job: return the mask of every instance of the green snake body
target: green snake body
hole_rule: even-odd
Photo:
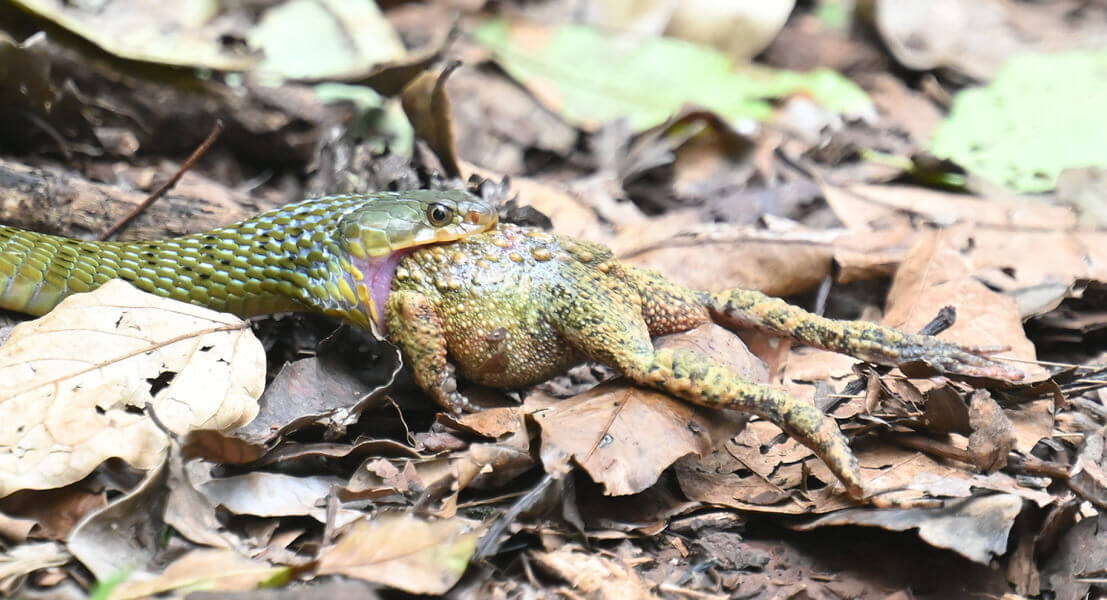
[[[147,292],[245,316],[275,312],[308,310],[322,312],[365,327],[381,322],[382,285],[387,286],[399,255],[418,245],[452,241],[495,225],[495,210],[484,201],[468,193],[423,190],[323,197],[290,204],[229,226],[202,233],[166,240],[138,242],[104,242],[82,241],[0,225],[0,308],[38,315],[46,313],[68,295],[91,290],[111,279],[122,279]]]

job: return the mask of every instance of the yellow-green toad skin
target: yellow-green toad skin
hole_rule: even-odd
[[[891,366],[921,359],[946,373],[1016,380],[1023,376],[1019,371],[993,361],[977,350],[868,323],[824,319],[757,292],[736,289],[715,294],[683,288],[655,273],[620,264],[606,247],[523,227],[504,225],[443,245],[417,248],[400,261],[385,310],[390,339],[400,347],[417,383],[445,407],[457,412],[471,408],[457,388],[455,372],[474,382],[497,387],[529,385],[546,379],[587,358],[609,365],[640,385],[656,388],[698,405],[747,411],[768,419],[817,453],[857,499],[865,494],[855,457],[835,423],[810,404],[796,400],[779,389],[746,381],[711,358],[686,350],[655,350],[651,337],[688,330],[713,320],[726,325],[754,325],[788,335],[805,343]]]

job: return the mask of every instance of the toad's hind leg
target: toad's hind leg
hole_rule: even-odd
[[[706,304],[713,319],[726,326],[755,326],[792,337],[807,344],[884,365],[897,366],[921,359],[943,373],[1017,381],[1024,377],[1019,369],[992,360],[987,355],[997,349],[966,347],[931,336],[907,333],[869,322],[836,320],[822,317],[756,291],[736,289],[706,296]]]
[[[664,391],[686,401],[707,407],[732,409],[753,413],[774,423],[795,439],[813,450],[845,485],[851,496],[860,500],[865,494],[857,461],[843,435],[833,420],[812,405],[798,400],[780,390],[747,381],[722,364],[696,352],[669,349],[655,350],[649,336],[650,331],[633,306],[570,301],[569,305],[561,307],[559,332],[577,348],[595,359],[613,366],[638,384]]]

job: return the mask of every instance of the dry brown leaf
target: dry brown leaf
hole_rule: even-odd
[[[137,573],[113,590],[111,598],[115,600],[125,600],[147,598],[172,590],[195,589],[222,591],[252,590],[262,586],[275,586],[287,582],[290,576],[290,567],[273,566],[265,562],[249,559],[229,550],[221,549],[201,549],[192,551],[177,559],[159,574]]]
[[[884,230],[851,232],[836,238],[834,250],[834,260],[838,266],[837,282],[845,284],[853,282],[892,277],[910,250],[917,242],[921,234],[904,221],[894,223]]]
[[[15,493],[0,501],[0,513],[5,517],[22,517],[30,519],[37,528],[34,534],[35,538],[43,539],[66,540],[73,529],[86,515],[107,505],[105,492],[95,493],[78,483],[64,488],[45,491],[29,490]]]
[[[702,458],[688,457],[675,463],[675,473],[682,491],[689,499],[717,505],[759,512],[791,514],[821,513],[852,506],[834,476],[826,470],[812,474],[830,485],[800,493],[796,488],[805,483],[805,470],[821,462],[813,458],[811,451],[790,438],[784,438],[778,428],[766,422],[750,423],[732,442]]]
[[[1040,440],[1051,437],[1054,423],[1054,400],[1038,400],[1007,409],[1006,414],[1013,424],[1016,441],[1016,449],[1024,454],[1028,454]]]
[[[694,408],[662,393],[636,388],[621,382],[601,385],[581,395],[563,401],[554,408],[534,415],[543,432],[541,457],[547,471],[564,473],[570,469],[570,459],[578,464],[612,496],[638,493],[652,485],[663,470],[679,458],[691,453],[701,455],[710,451],[713,441],[706,434],[707,421],[702,414],[698,420]]]
[[[664,240],[656,240],[656,235],[645,235],[641,232],[647,228],[658,228],[658,223],[652,221],[643,227],[621,228],[617,237],[609,243],[621,260],[638,267],[656,269],[674,281],[693,288],[714,291],[733,288],[755,289],[771,295],[790,295],[804,292],[817,286],[830,272],[830,264],[834,249],[833,242],[840,233],[803,230],[781,232],[764,230],[748,226],[715,225],[679,227],[666,225],[658,230],[669,233]]]
[[[1100,232],[1044,231],[1010,231],[982,229],[973,231],[961,232],[949,242],[959,248],[970,261],[975,274],[991,286],[1009,293],[1050,285],[1066,290],[1079,278],[1107,282],[1107,234]],[[1035,314],[1025,310],[1023,314]]]
[[[970,276],[972,268],[968,260],[950,242],[959,232],[946,230],[927,235],[910,253],[898,271],[888,295],[884,324],[906,331],[918,331],[932,320],[944,306],[953,306],[957,312],[957,319],[951,328],[939,335],[944,339],[971,346],[1007,346],[1011,351],[1001,354],[1025,361],[1033,361],[1036,357],[1035,347],[1025,335],[1019,309],[1013,298],[992,291]],[[1030,380],[1044,376],[1046,370],[1034,364],[1019,364]]]
[[[533,555],[538,565],[568,582],[574,591],[586,593],[586,597],[601,600],[648,599],[659,598],[651,591],[653,586],[642,578],[634,569],[622,563],[579,548],[567,545],[553,552],[534,552]]]
[[[1100,587],[1098,583],[1107,569],[1107,513],[1101,512],[1096,516],[1086,516],[1064,533],[1056,550],[1042,567],[1043,589],[1054,591],[1056,600],[1077,600],[1096,597],[1090,593],[1092,586]]]
[[[365,460],[354,473],[338,497],[344,501],[356,498],[376,498],[394,495],[408,495],[422,492],[445,481],[456,482],[456,472],[452,459],[444,457],[432,458],[397,458],[389,459],[372,457]]]
[[[254,421],[230,434],[242,442],[238,444],[231,441],[221,444],[214,438],[210,441],[232,452],[240,452],[245,456],[255,453],[251,446],[258,448],[268,445],[276,438],[309,426],[324,425],[334,438],[360,418],[362,412],[379,404],[401,367],[398,349],[380,342],[368,332],[351,328],[342,328],[319,343],[316,356],[285,364],[261,397],[259,411]]]
[[[166,461],[167,474],[165,483],[168,493],[162,517],[166,525],[171,527],[183,537],[197,544],[216,548],[239,549],[235,536],[225,529],[219,520],[215,506],[196,489],[190,471],[191,466],[197,474],[196,479],[210,475],[211,464],[200,461],[188,463],[182,453],[180,444],[175,440],[171,440],[171,445]]]
[[[454,132],[454,126],[450,108],[450,100],[445,88],[446,82],[459,63],[441,69],[424,71],[406,86],[401,97],[404,111],[415,130],[416,136],[426,142],[435,153],[448,176],[457,177],[461,172]]]
[[[316,570],[317,574],[339,574],[397,588],[411,593],[422,594],[442,594],[449,590],[458,580],[464,572],[481,533],[480,523],[458,517],[440,520],[423,520],[407,514],[381,514],[370,520],[361,520],[352,524],[335,544],[321,552]]]
[[[477,412],[466,414],[456,418],[446,417],[455,426],[481,436],[497,439],[526,429],[525,416],[522,407],[499,407],[495,408],[485,408]]]
[[[908,216],[921,217],[934,224],[947,226],[959,223],[971,223],[995,228],[1041,230],[1071,230],[1076,226],[1077,218],[1072,208],[1052,205],[1035,199],[1014,197],[991,197],[987,198],[937,191],[921,187],[888,185],[857,185],[845,187],[825,185],[823,189],[828,202],[835,213],[851,230],[859,231],[885,229],[888,223]]]
[[[922,539],[933,546],[950,549],[973,561],[987,565],[993,557],[1006,553],[1008,534],[1023,505],[1022,499],[1012,495],[998,494],[959,501],[940,508],[894,509],[876,511],[869,509],[851,509],[824,516],[810,523],[797,526],[801,531],[808,531],[817,527],[832,525],[869,525],[897,531],[917,528]]]
[[[159,464],[166,446],[166,436],[141,410],[149,402],[161,421],[179,435],[193,429],[229,430],[246,424],[257,414],[257,399],[264,387],[265,357],[263,348],[244,321],[233,316],[140,292],[123,281],[111,281],[92,293],[73,296],[45,317],[19,325],[0,351],[0,380],[6,384],[0,395],[0,497],[21,489],[56,488],[81,479],[108,458],[118,457],[143,470]]]
[[[662,393],[635,387],[622,380],[598,386],[582,394],[562,401],[533,415],[542,430],[541,457],[547,471],[564,473],[570,469],[570,460],[579,465],[612,496],[638,493],[654,484],[661,472],[678,459],[689,454],[706,455],[721,441],[733,435],[744,419],[736,413],[713,411],[692,406]],[[686,333],[662,337],[656,343],[658,347],[689,350],[713,357],[746,377],[760,368],[759,375],[764,380],[765,370],[735,335],[716,325],[707,325]]]

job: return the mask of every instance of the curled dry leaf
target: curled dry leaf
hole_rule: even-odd
[[[442,594],[449,590],[465,571],[481,532],[478,522],[457,517],[432,521],[424,520],[405,514],[381,514],[371,520],[362,520],[352,524],[335,545],[323,550],[318,561],[317,574],[339,574],[397,588],[414,594]]]
[[[973,430],[968,441],[968,450],[975,462],[978,469],[986,473],[991,472],[1006,466],[1008,454],[1016,447],[1016,440],[1013,425],[996,402],[986,390],[978,390],[972,395],[970,410],[970,424]]]
[[[83,478],[105,460],[115,456],[142,470],[160,463],[167,437],[141,410],[149,402],[168,429],[181,434],[194,429],[229,430],[249,422],[257,413],[257,399],[264,385],[265,359],[263,348],[244,321],[232,316],[140,292],[122,281],[112,281],[92,293],[72,296],[47,316],[18,326],[0,352],[0,416],[0,497],[22,489],[44,489],[62,486]]]

